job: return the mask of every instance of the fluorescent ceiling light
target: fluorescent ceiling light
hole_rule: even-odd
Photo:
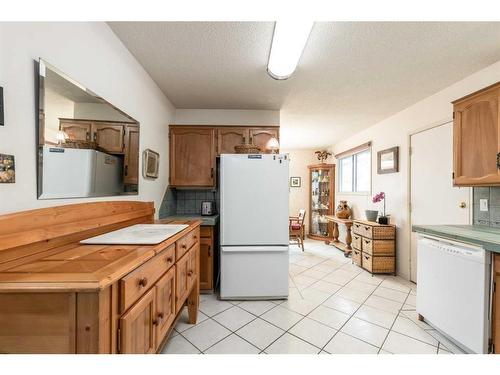
[[[277,21],[275,25],[270,55],[267,69],[270,76],[275,79],[288,79],[295,70],[311,31],[314,22],[306,21]]]

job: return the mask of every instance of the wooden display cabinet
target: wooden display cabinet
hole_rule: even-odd
[[[309,228],[308,237],[312,239],[330,241],[333,237],[333,224],[327,220],[326,215],[333,215],[334,211],[334,199],[335,185],[334,181],[335,171],[335,165],[323,163],[308,166],[309,172],[309,207],[308,211],[309,217]]]

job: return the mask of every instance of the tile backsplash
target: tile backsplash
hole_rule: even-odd
[[[500,187],[475,187],[473,190],[473,215],[474,225],[479,225],[500,228]],[[488,211],[480,211],[480,199],[488,199]]]
[[[168,216],[179,215],[197,215],[201,214],[201,203],[204,201],[216,201],[215,207],[217,213],[218,212],[219,202],[219,194],[218,190],[181,190],[168,188],[163,199],[159,214],[160,218]]]

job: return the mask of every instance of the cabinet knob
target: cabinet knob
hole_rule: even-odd
[[[166,263],[170,263],[174,260],[173,259],[172,257],[167,257],[166,261],[168,262]]]
[[[142,277],[139,281],[138,283],[140,287],[145,287],[147,285],[148,281],[146,277]]]
[[[460,208],[466,208],[466,202],[462,201],[459,205]]]
[[[193,271],[190,270],[190,272],[189,270],[187,274],[190,278],[193,274]]]
[[[181,247],[182,249],[186,249],[187,245],[186,247],[186,244],[182,244]]]
[[[158,321],[157,319],[154,319],[152,323],[153,323],[154,326],[157,326],[159,322]]]
[[[158,317],[159,319],[163,319],[164,317],[164,315],[161,311],[159,314],[158,312]]]

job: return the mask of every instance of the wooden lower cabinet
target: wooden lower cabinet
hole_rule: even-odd
[[[120,320],[120,352],[126,354],[147,354],[154,353],[156,349],[156,334],[155,330],[158,323],[155,314],[155,305],[156,299],[155,288],[153,288],[142,297],[128,312],[124,314]]]
[[[156,338],[157,346],[161,344],[163,338],[164,338],[175,319],[176,315],[175,296],[175,267],[172,267],[157,283],[155,287],[156,291],[156,318],[158,321],[156,332]]]
[[[200,291],[205,292],[212,292],[214,287],[214,227],[210,226],[202,226],[200,233],[200,275],[199,273],[200,281]]]

